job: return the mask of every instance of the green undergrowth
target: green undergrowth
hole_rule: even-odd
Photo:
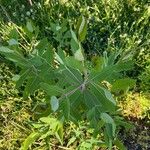
[[[20,146],[20,144],[24,139],[30,132],[27,122],[31,116],[30,112],[29,110],[31,101],[23,101],[21,97],[18,95],[18,91],[15,89],[15,85],[12,81],[13,74],[14,70],[9,68],[11,67],[9,66],[8,66],[3,63],[1,63],[0,74],[0,88],[1,86],[0,95],[0,141],[0,149],[4,150],[8,149],[15,150],[13,149],[18,149]]]
[[[0,113],[1,111],[0,120],[0,149],[5,150],[19,150],[22,143],[32,131],[33,129],[31,122],[33,123],[37,119],[33,117],[33,112],[31,112],[31,108],[33,108],[35,104],[31,99],[24,101],[20,95],[20,93],[16,90],[14,82],[12,80],[14,70],[11,65],[6,65],[1,62],[1,76],[0,107]],[[144,93],[140,94],[129,93],[120,103],[120,106],[123,110],[123,115],[127,118],[134,123],[134,128],[129,131],[125,132],[123,129],[119,130],[118,134],[121,134],[121,139],[129,149],[137,146],[136,142],[145,150],[148,148],[149,131],[148,126],[149,122],[142,121],[137,121],[143,119],[148,115],[149,101],[149,94],[144,95]],[[90,143],[99,142],[95,139],[91,139],[91,135],[93,132],[93,130],[87,130],[86,126],[87,123],[82,122],[78,127],[71,123],[65,125],[64,130],[64,145],[60,146],[59,142],[56,138],[52,136],[49,145],[54,149],[65,149],[76,150],[76,147],[80,145],[81,147],[86,145],[90,145]],[[46,141],[39,140],[34,143],[30,149],[37,150],[45,150],[47,147]],[[94,149],[97,150],[99,149],[95,146]],[[130,138],[130,140],[127,139]],[[145,126],[144,123],[145,122]]]

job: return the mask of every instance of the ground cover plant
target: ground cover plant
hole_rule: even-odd
[[[148,149],[149,97],[149,27],[149,6],[147,1],[140,2],[138,1],[111,1],[107,2],[102,0],[100,2],[80,1],[78,3],[75,1],[40,1],[36,2],[32,1],[1,1],[0,9],[2,10],[1,17],[1,45],[0,49],[1,53],[1,100],[2,122],[1,131],[2,134],[0,147],[3,149],[29,149],[105,149]],[[127,120],[133,121],[141,133],[137,136],[136,130],[132,131],[133,125],[129,124]],[[13,87],[15,82],[18,90]],[[8,142],[2,137],[6,136]],[[16,118],[19,113],[21,117]],[[130,141],[126,140],[129,138],[133,139]],[[128,132],[133,134],[132,137]],[[20,133],[24,133],[23,137]],[[127,92],[132,89],[132,92]],[[15,6],[14,8],[9,6]],[[13,126],[15,130],[12,130]]]

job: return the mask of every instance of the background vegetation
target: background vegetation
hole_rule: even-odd
[[[14,48],[18,44],[22,53],[26,56],[31,53],[33,48],[35,48],[40,40],[46,37],[48,41],[53,48],[59,50],[64,50],[68,54],[72,53],[70,52],[71,46],[68,44],[71,38],[71,36],[68,31],[71,27],[77,34],[76,26],[80,16],[84,16],[87,21],[87,32],[86,39],[81,43],[89,60],[97,65],[99,57],[102,57],[106,51],[108,56],[115,52],[121,55],[116,59],[131,60],[134,64],[134,68],[129,71],[123,72],[123,77],[128,78],[135,79],[136,84],[129,89],[126,89],[120,84],[120,92],[112,91],[116,97],[118,106],[122,112],[122,116],[124,116],[126,123],[130,122],[129,129],[120,128],[117,132],[118,135],[123,144],[130,150],[138,150],[142,149],[147,150],[149,149],[149,130],[150,86],[150,6],[148,0],[112,0],[108,1],[102,0],[69,0],[40,0],[36,1],[12,0],[0,0],[0,46],[9,46],[9,48]],[[3,55],[0,55],[0,61],[1,65],[0,72],[0,108],[1,112],[0,119],[0,149],[4,150],[8,149],[9,150],[19,149],[24,140],[34,131],[36,127],[32,125],[38,122],[38,118],[42,117],[42,115],[38,113],[45,109],[44,99],[45,95],[42,91],[35,92],[26,100],[22,99],[23,95],[24,86],[22,86],[17,90],[15,87],[16,74],[20,73],[20,68],[10,61],[5,59]],[[50,138],[50,142],[42,138],[36,141],[30,148],[32,149],[44,150],[49,148],[56,149],[99,149],[99,145],[95,144],[99,138],[95,139],[93,137],[93,131],[87,128],[87,122],[80,122],[78,127],[71,123],[65,124],[64,133],[64,143],[60,144],[58,137],[52,133]],[[117,149],[115,145],[113,148]]]

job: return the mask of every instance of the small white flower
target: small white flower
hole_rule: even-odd
[[[40,9],[41,7],[41,5],[39,1],[38,4],[37,4]]]
[[[142,43],[141,42],[141,39],[140,38],[139,40],[135,42],[138,44]]]
[[[24,18],[24,14],[21,14],[21,17]]]
[[[27,11],[26,14],[28,16],[32,15],[31,14],[30,11]]]
[[[23,10],[25,7],[24,5],[21,6]]]
[[[16,12],[13,12],[13,14],[11,14],[15,17],[16,16]]]
[[[32,17],[33,21],[35,18],[33,15]]]

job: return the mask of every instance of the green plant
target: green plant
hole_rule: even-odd
[[[140,87],[143,92],[145,92],[149,93],[150,91],[150,62],[145,68],[145,70],[140,74],[138,78],[140,81]]]
[[[0,53],[4,55],[8,59],[16,64],[21,70],[19,74],[14,77],[14,80],[16,80],[16,87],[19,88],[24,85],[24,90],[23,95],[24,99],[27,99],[29,95],[33,95],[35,91],[40,90],[38,89],[45,91],[45,102],[47,106],[46,115],[51,113],[56,115],[59,121],[57,121],[47,117],[39,120],[43,123],[42,119],[46,119],[46,127],[49,121],[54,122],[54,126],[49,126],[49,130],[41,137],[45,138],[55,132],[61,143],[63,143],[62,136],[62,127],[59,122],[63,123],[67,121],[71,121],[77,124],[81,120],[86,120],[90,122],[90,126],[95,129],[96,135],[98,135],[100,130],[103,132],[105,145],[111,149],[114,142],[113,142],[116,138],[116,127],[120,125],[113,119],[118,113],[116,103],[112,95],[107,87],[103,84],[104,80],[112,84],[117,79],[121,77],[121,73],[132,68],[132,63],[123,58],[116,60],[120,53],[114,52],[109,57],[105,51],[102,57],[98,57],[98,60],[96,64],[88,60],[81,44],[84,40],[86,35],[87,29],[86,21],[83,16],[78,20],[77,31],[78,37],[72,29],[70,29],[71,40],[69,44],[70,44],[71,48],[70,54],[65,52],[61,49],[56,50],[49,43],[46,38],[41,40],[36,44],[32,46],[32,50],[26,54],[28,56],[24,56],[18,44],[17,39],[9,39],[13,42],[10,42],[8,47],[4,46],[0,47]],[[38,32],[37,28],[33,26],[31,22],[27,22],[27,25],[25,29],[26,33],[28,35],[29,41]],[[42,135],[38,132],[35,132],[30,135],[25,142],[22,149],[26,150],[31,143],[37,138]],[[57,30],[61,30],[61,27]],[[61,39],[57,40],[60,42]]]
[[[149,109],[150,105],[149,98],[149,94],[139,93],[141,94],[137,93],[133,93],[131,92],[126,95],[128,96],[126,96],[119,101],[120,104],[119,104],[122,110],[123,115],[129,118],[134,119],[143,119],[147,117],[148,119],[149,117]]]

